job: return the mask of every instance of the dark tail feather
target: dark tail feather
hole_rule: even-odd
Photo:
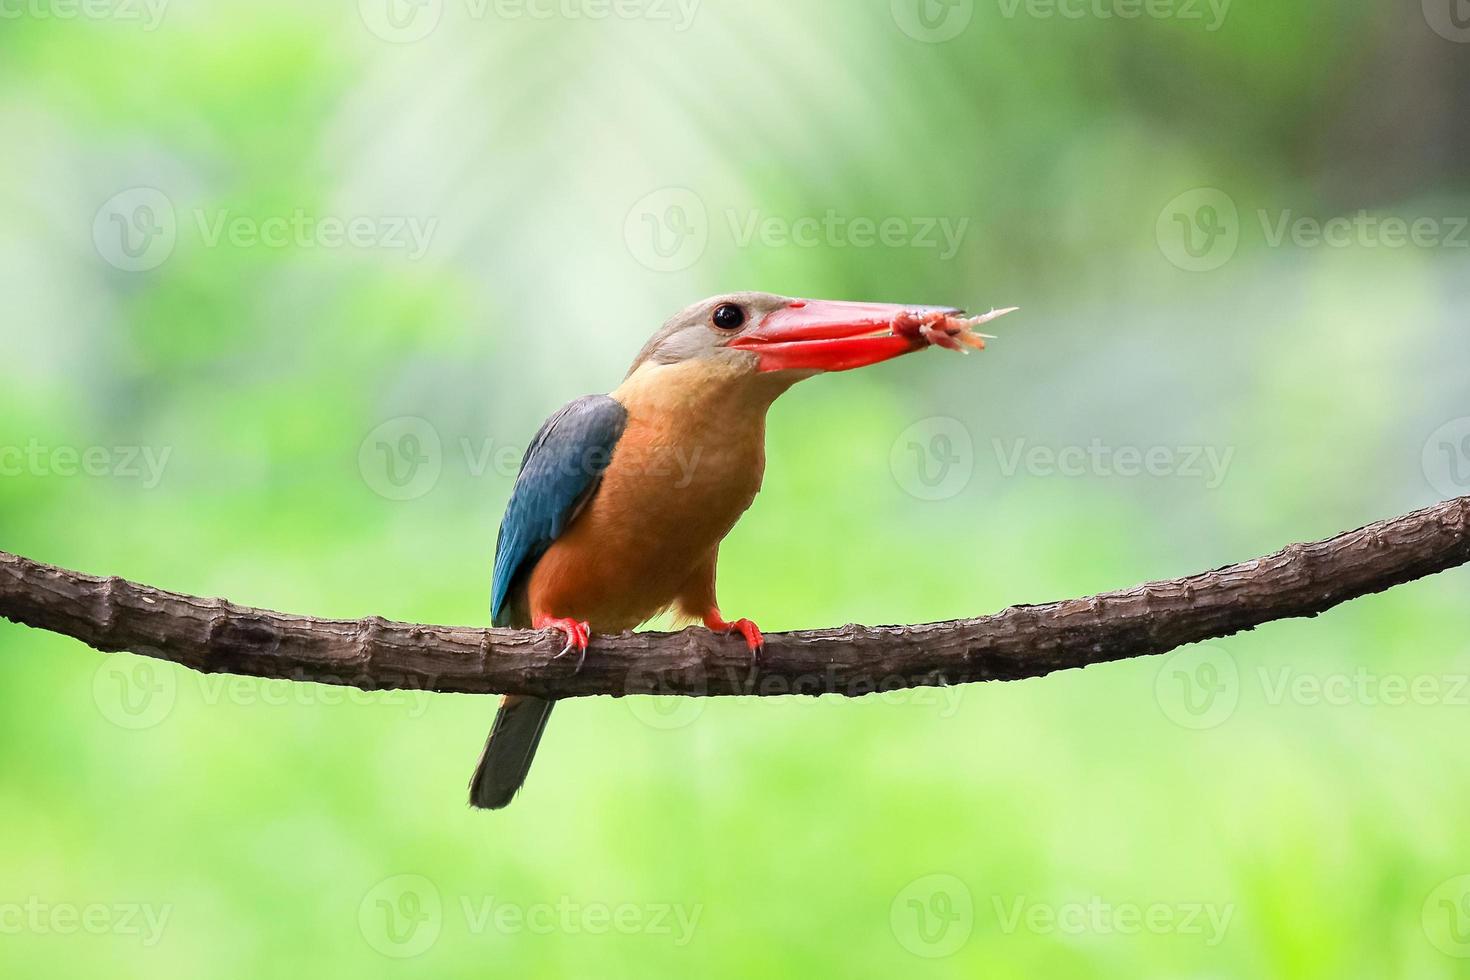
[[[507,696],[503,700],[494,722],[481,758],[470,785],[470,806],[483,809],[499,809],[508,805],[524,782],[555,701],[525,696]]]

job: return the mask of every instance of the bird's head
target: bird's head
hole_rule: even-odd
[[[701,366],[720,373],[767,383],[778,391],[801,379],[828,371],[841,371],[875,364],[936,344],[961,350],[958,340],[981,349],[985,344],[968,328],[1010,310],[994,311],[984,317],[965,319],[963,311],[950,307],[798,299],[762,293],[746,292],[718,296],[696,303],[672,317],[647,343],[632,366],[630,375],[644,366],[686,364]]]

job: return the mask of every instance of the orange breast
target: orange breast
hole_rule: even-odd
[[[618,632],[635,627],[669,607],[692,576],[714,557],[719,544],[759,492],[764,466],[764,421],[769,399],[743,389],[742,378],[712,373],[710,367],[698,363],[643,366],[611,395],[628,409],[628,423],[595,496],[537,564],[527,585],[531,614],[584,619],[598,632]]]

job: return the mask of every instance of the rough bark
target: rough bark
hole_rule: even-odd
[[[1463,497],[1314,543],[1294,544],[1272,555],[1191,576],[1080,599],[1011,608],[982,618],[905,626],[838,628],[767,635],[767,648],[759,669],[753,669],[742,641],[697,629],[595,638],[580,674],[573,657],[555,658],[561,640],[538,632],[396,623],[373,617],[357,620],[316,619],[239,606],[226,601],[171,593],[121,579],[92,577],[0,551],[0,617],[63,634],[103,651],[130,651],[200,670],[356,686],[365,689],[408,688],[443,692],[528,694],[554,698],[608,694],[767,695],[832,693],[851,696],[908,687],[1036,677],[1063,669],[1165,652],[1186,644],[1234,634],[1274,620],[1314,616],[1346,601],[1470,562],[1470,497]]]

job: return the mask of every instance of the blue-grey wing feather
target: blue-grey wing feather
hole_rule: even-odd
[[[521,582],[595,491],[626,424],[627,412],[621,404],[604,394],[575,399],[547,420],[528,447],[508,506],[499,530],[494,568],[491,605],[492,621],[496,626],[530,625],[511,622],[510,596],[516,583]]]

